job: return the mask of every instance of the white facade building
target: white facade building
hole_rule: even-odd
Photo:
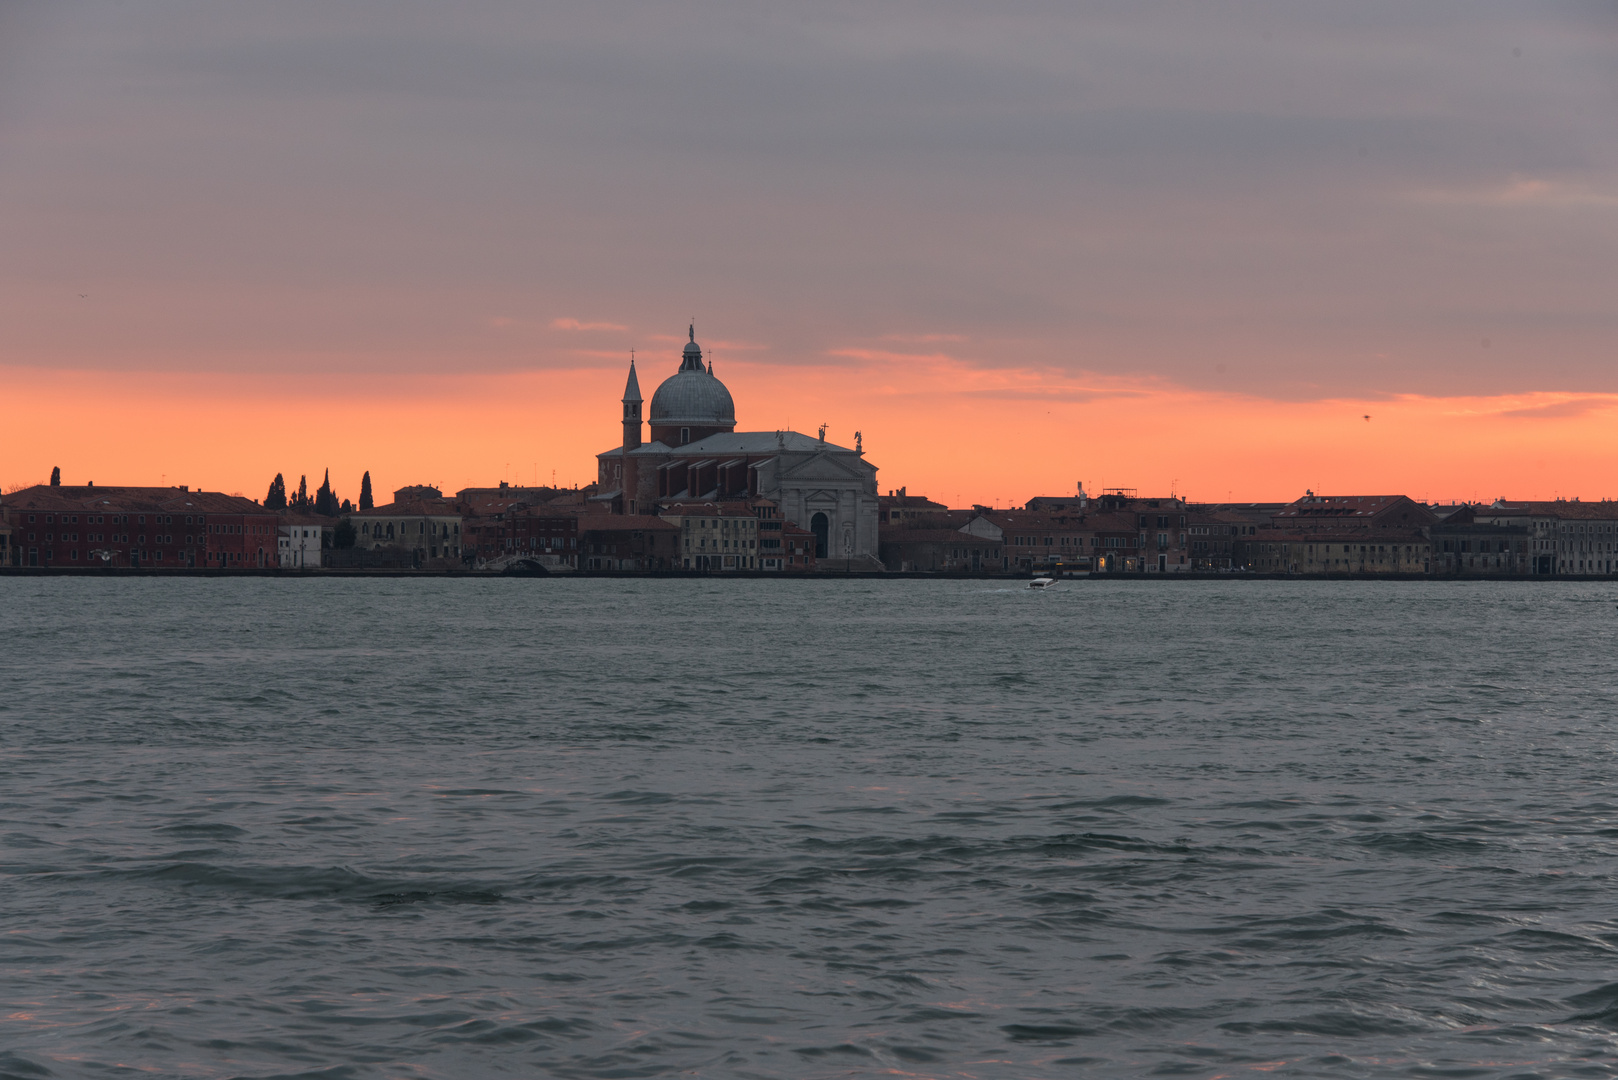
[[[282,568],[301,569],[322,567],[322,524],[304,521],[283,523],[279,526],[278,549],[278,565]]]

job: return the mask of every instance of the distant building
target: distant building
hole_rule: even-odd
[[[1257,530],[1255,526],[1242,515],[1223,510],[1216,510],[1188,504],[1185,530],[1189,543],[1190,569],[1194,571],[1217,571],[1234,569],[1239,565],[1236,550],[1239,538]]]
[[[864,460],[858,435],[853,450],[797,432],[737,432],[735,408],[728,390],[704,362],[692,330],[678,369],[653,394],[646,419],[651,441],[642,443],[642,396],[632,361],[622,401],[622,444],[598,455],[598,502],[615,514],[635,516],[659,513],[659,507],[681,502],[768,499],[778,507],[782,518],[813,534],[817,565],[842,569],[877,569],[878,523],[877,468]]]
[[[760,520],[752,506],[745,499],[714,502],[674,502],[664,507],[661,517],[678,530],[678,568],[696,570],[724,570],[731,571],[764,569],[760,563]]]
[[[1187,502],[1176,496],[1141,497],[1134,489],[1110,488],[1092,499],[1080,484],[1075,496],[1042,496],[1029,500],[1024,510],[1083,520],[1095,514],[1126,515],[1110,519],[1107,528],[1086,539],[1095,544],[1088,567],[1116,572],[1156,573],[1183,572],[1192,569],[1188,529],[1189,513]],[[1038,562],[1038,551],[1025,551],[1025,545],[1011,544],[1013,564]],[[1132,534],[1126,544],[1119,533],[1126,523]],[[1013,536],[1027,535],[1026,530],[1015,530]],[[1045,538],[1035,535],[1036,548]],[[1059,536],[1053,543],[1059,547],[1064,543]]]
[[[883,530],[881,548],[883,564],[889,570],[899,572],[968,572],[1003,571],[1006,567],[1002,540],[989,533],[967,533],[958,528],[923,527]]]
[[[1475,506],[1470,509],[1476,523],[1523,526],[1529,549],[1531,573],[1579,576],[1604,576],[1618,572],[1618,502],[1607,501],[1583,502],[1579,500],[1519,501],[1501,499],[1488,506]]]
[[[11,528],[11,565],[46,567],[89,567],[258,569],[276,566],[279,517],[248,498],[179,487],[115,487],[38,485],[6,495],[0,505],[0,514]]]
[[[948,512],[947,506],[922,496],[908,496],[905,488],[900,488],[878,498],[878,523],[880,528],[919,528],[934,527],[942,523]]]
[[[1438,517],[1424,505],[1402,495],[1346,496],[1322,496],[1307,491],[1304,496],[1271,515],[1271,526],[1291,530],[1367,528],[1371,529],[1426,529],[1438,522]]]
[[[1533,574],[1534,555],[1527,526],[1479,520],[1474,507],[1461,507],[1446,516],[1442,522],[1431,527],[1428,534],[1432,545],[1432,572],[1441,575],[1468,576],[1511,576]]]
[[[882,547],[883,566],[892,571],[949,572],[1017,571],[1044,574],[1087,572],[1142,572],[1137,515],[1126,511],[1048,512],[976,506],[962,523],[949,520],[964,512],[952,511],[917,528],[884,529]]]
[[[573,570],[578,566],[579,520],[587,505],[577,492],[547,487],[528,488],[503,484],[496,488],[466,488],[456,493],[456,504],[462,515],[461,557],[464,563],[478,569],[503,569],[520,561],[552,572]]]
[[[449,569],[460,565],[463,517],[456,500],[444,498],[438,489],[429,485],[414,485],[396,490],[391,503],[352,513],[351,521],[356,530],[356,548],[362,551],[383,551],[391,548],[408,555],[409,564],[420,568]]]
[[[632,571],[676,569],[678,530],[674,524],[654,515],[622,515],[606,513],[582,515],[578,520],[580,552],[579,569],[602,571]]]
[[[288,569],[314,569],[323,566],[323,550],[329,546],[329,531],[334,527],[333,519],[322,516],[303,516],[287,514],[279,517],[277,565]]]
[[[1322,575],[1342,574],[1365,575],[1404,575],[1429,573],[1431,563],[1431,542],[1420,529],[1370,529],[1354,527],[1340,529],[1325,527],[1301,530],[1267,528],[1238,539],[1236,546],[1238,563],[1253,572],[1266,573]]]

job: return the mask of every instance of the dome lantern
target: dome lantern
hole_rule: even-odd
[[[728,390],[704,364],[700,346],[694,341],[694,323],[688,330],[689,341],[684,346],[680,368],[657,388],[652,397],[648,411],[651,439],[673,446],[683,445],[716,433],[734,431],[736,424],[734,403]]]

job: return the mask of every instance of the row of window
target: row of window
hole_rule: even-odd
[[[526,547],[531,550],[559,550],[576,547],[576,539],[559,537],[528,537]],[[505,542],[505,550],[525,547],[521,538],[506,537]]]
[[[132,560],[162,562],[165,554],[160,550],[134,550],[128,553]],[[219,552],[217,553],[206,553],[206,558],[223,562],[244,562],[245,558],[244,553]],[[67,556],[70,561],[79,561],[82,555],[79,548],[68,549]],[[54,561],[55,553],[52,549],[45,549],[44,556],[47,563]],[[30,556],[37,559],[39,554],[38,549],[30,549]],[[91,558],[95,553],[87,552],[82,556],[86,559]],[[177,552],[175,558],[181,557]]]
[[[110,541],[106,534],[84,534],[84,542],[100,542],[131,543],[129,534],[112,534]],[[53,538],[61,542],[79,542],[81,534],[75,533],[44,533],[44,542],[49,543],[53,542]],[[153,538],[154,543],[174,544],[174,535],[158,535]],[[138,544],[145,544],[148,540],[143,533],[133,541]],[[31,542],[35,542],[38,534],[30,532],[27,539]],[[192,542],[192,536],[187,536],[184,541],[189,546]]]
[[[697,529],[718,529],[722,532],[731,531],[750,531],[761,526],[755,519],[749,518],[690,519],[686,517],[681,524],[685,531],[691,531],[694,522]],[[780,528],[779,523],[775,523],[774,528]],[[770,527],[766,525],[761,527]]]
[[[756,549],[758,541],[736,539],[713,537],[713,547],[717,550],[729,550],[734,542],[739,550],[747,550]],[[709,537],[698,537],[698,550],[707,549],[709,542]],[[686,537],[684,546],[687,551],[692,549],[691,537]]]
[[[1492,552],[1509,553],[1512,549],[1512,541],[1503,539],[1495,541],[1487,539],[1472,540],[1464,539],[1457,541],[1445,539],[1443,543],[1443,552],[1471,553],[1474,549],[1478,553],[1487,553]],[[1525,550],[1524,541],[1518,541],[1518,551]]]
[[[28,525],[37,525],[39,518],[45,518],[44,525],[78,525],[80,517],[84,517],[84,525],[131,525],[131,516],[135,525],[146,525],[147,515],[122,513],[31,513],[28,517]],[[251,533],[269,533],[271,526],[209,525],[209,533],[241,533],[245,527]],[[150,516],[153,525],[173,525],[176,516],[171,513],[155,513]],[[208,516],[203,513],[183,513],[185,525],[205,525]]]
[[[56,519],[60,519],[59,524],[78,524],[82,515],[56,514],[28,514],[27,522],[34,525],[38,516],[43,516],[45,524],[58,523]],[[127,525],[131,524],[131,515],[110,515],[112,521],[107,521],[108,515],[87,515],[83,515],[85,524],[116,524]],[[152,523],[156,525],[175,525],[175,515],[152,515]],[[147,525],[147,515],[136,515],[135,524]],[[189,525],[193,524],[193,515],[184,515],[184,524]],[[195,515],[195,524],[205,523],[205,515]],[[236,531],[240,531],[242,526],[237,526]]]
[[[1085,537],[1060,537],[1012,536],[1009,541],[1011,547],[1056,547],[1082,549],[1086,548]],[[1110,537],[1092,536],[1088,538],[1090,548],[1130,546],[1127,538],[1114,536]],[[1161,541],[1160,546],[1166,546],[1166,536]]]
[[[452,525],[446,523],[441,525],[441,532],[438,527],[430,530],[428,522],[418,521],[417,536],[440,536],[444,538],[460,535],[460,525],[456,523]],[[367,537],[382,538],[384,534],[384,522],[373,523],[365,522],[361,526],[361,535]],[[395,524],[388,521],[385,525],[385,536],[392,539],[395,535]],[[400,522],[398,532],[401,537],[407,534],[407,522]]]

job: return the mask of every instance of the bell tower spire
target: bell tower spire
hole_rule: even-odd
[[[643,400],[638,382],[633,351],[623,398],[623,446],[626,451],[641,446],[641,412]]]

